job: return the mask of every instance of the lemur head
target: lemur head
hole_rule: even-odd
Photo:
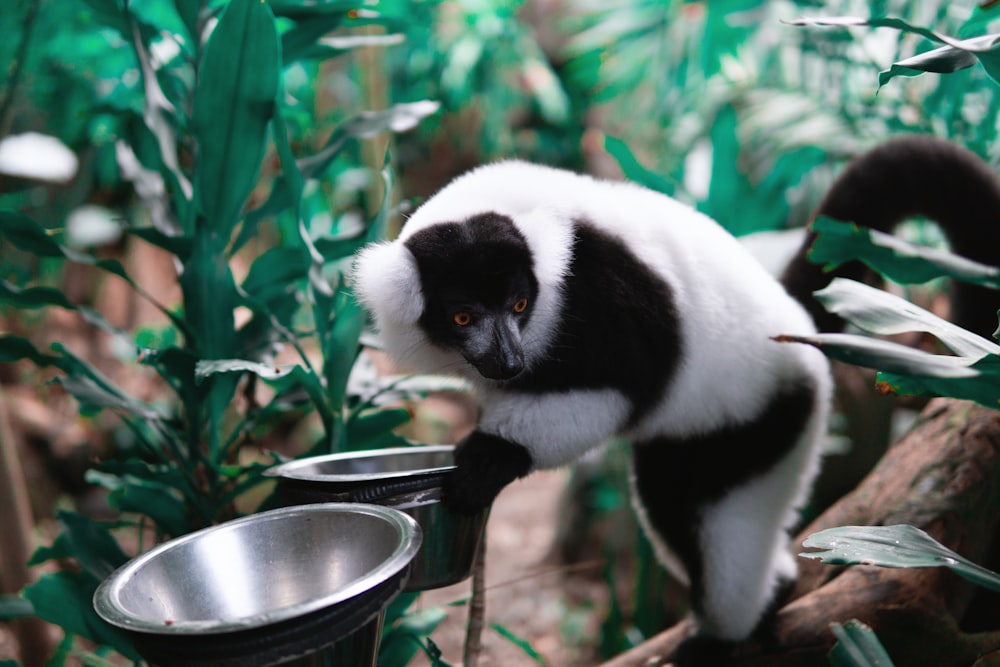
[[[493,380],[509,380],[525,369],[522,334],[531,317],[539,286],[532,270],[532,256],[525,238],[508,217],[493,213],[483,213],[462,221],[434,224],[417,232],[405,240],[404,245],[414,257],[423,295],[423,309],[418,321],[431,343],[441,348],[455,350],[484,377]]]

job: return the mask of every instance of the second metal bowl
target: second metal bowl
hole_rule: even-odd
[[[460,582],[469,576],[476,551],[482,536],[489,509],[470,517],[452,512],[440,502],[444,481],[454,468],[454,445],[436,445],[378,449],[304,458],[281,464],[264,473],[278,479],[277,494],[284,505],[337,501],[342,502],[370,502],[399,509],[414,518],[423,530],[423,544],[412,565],[411,574],[406,590],[415,591],[441,587]]]

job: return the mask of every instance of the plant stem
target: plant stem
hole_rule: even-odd
[[[3,395],[0,389],[0,523],[4,528],[0,533],[0,593],[16,593],[32,581],[31,572],[27,566],[32,550],[32,518],[26,482],[20,463],[16,438],[10,423]],[[14,625],[23,664],[29,667],[43,666],[50,649],[45,623],[35,616],[18,620]]]
[[[6,136],[9,132],[9,127],[14,100],[19,83],[24,70],[24,64],[27,57],[30,40],[36,20],[41,0],[29,0],[23,21],[21,22],[22,30],[13,61],[10,67],[7,85],[0,100],[0,137]]]
[[[481,636],[485,621],[485,571],[486,541],[486,526],[484,525],[483,532],[473,561],[472,584],[472,592],[469,607],[469,617],[466,632],[463,660],[463,667],[477,667],[479,655],[481,651]]]

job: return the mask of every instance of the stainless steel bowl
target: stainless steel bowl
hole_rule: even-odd
[[[489,509],[470,517],[451,512],[441,502],[442,483],[454,468],[454,445],[435,445],[378,449],[304,458],[281,464],[264,473],[278,479],[277,495],[284,505],[334,501],[374,503],[399,509],[414,518],[423,530],[423,544],[413,562],[406,590],[415,591],[441,587],[460,582],[469,576],[476,551],[482,536]]]
[[[421,529],[415,520],[399,511],[378,505],[328,503],[282,508],[249,516],[173,539],[126,563],[101,584],[94,595],[94,608],[103,619],[129,632],[142,656],[157,665],[271,665],[331,648],[341,640],[380,623],[382,612],[403,586],[421,541]],[[332,664],[374,664],[374,655],[345,662]]]

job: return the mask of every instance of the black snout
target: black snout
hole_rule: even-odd
[[[495,380],[509,380],[520,374],[524,369],[524,356],[520,341],[520,336],[516,326],[512,326],[503,317],[499,317],[492,323],[488,335],[488,341],[481,352],[469,360],[483,377]]]

